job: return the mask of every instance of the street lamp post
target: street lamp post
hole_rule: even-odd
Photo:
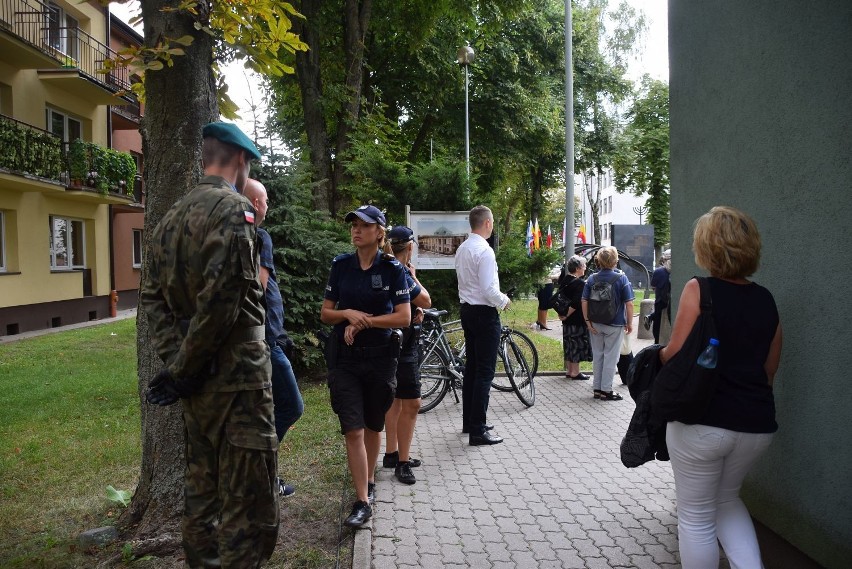
[[[468,178],[470,174],[469,129],[468,85],[469,81],[468,69],[468,65],[474,61],[475,53],[473,49],[469,46],[464,46],[457,51],[457,62],[464,67],[465,73],[465,148],[466,170]]]

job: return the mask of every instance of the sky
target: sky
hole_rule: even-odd
[[[646,72],[653,78],[668,81],[667,12],[667,0],[626,0],[631,6],[644,12],[648,23],[648,29],[641,46],[642,52],[630,62],[628,76],[637,82]],[[255,128],[250,109],[252,99],[256,105],[261,105],[263,95],[258,77],[243,67],[242,63],[234,62],[225,67],[224,71],[229,87],[229,94],[240,109],[241,119],[235,122],[246,132],[251,134]],[[134,13],[138,12],[138,1],[131,0],[126,4],[110,3],[110,10],[126,22]],[[611,4],[616,5],[616,0],[612,0]],[[141,34],[141,26],[137,28]]]

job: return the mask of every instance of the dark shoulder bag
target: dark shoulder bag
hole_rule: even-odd
[[[702,277],[695,277],[700,287],[700,313],[689,335],[681,348],[660,370],[654,379],[651,391],[651,407],[653,416],[662,421],[677,421],[690,424],[699,422],[715,392],[718,380],[717,369],[708,369],[697,365],[697,360],[709,343],[711,338],[717,338],[712,312],[712,300],[708,280]]]

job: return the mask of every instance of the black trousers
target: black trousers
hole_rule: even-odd
[[[463,426],[468,428],[471,435],[480,435],[484,433],[491,386],[494,377],[501,326],[497,309],[489,306],[461,304],[461,320],[466,346],[466,359],[463,380]]]

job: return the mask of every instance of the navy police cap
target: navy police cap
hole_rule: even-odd
[[[252,141],[235,124],[222,122],[213,122],[204,126],[202,132],[202,138],[212,137],[222,142],[239,148],[245,151],[253,159],[261,160],[261,155]]]
[[[377,208],[371,205],[361,205],[358,209],[348,213],[345,218],[345,222],[352,222],[356,217],[368,223],[376,223],[382,226],[386,226],[386,219],[383,213]]]
[[[393,245],[405,243],[412,241],[416,243],[413,232],[408,226],[394,226],[388,233],[387,237]]]

